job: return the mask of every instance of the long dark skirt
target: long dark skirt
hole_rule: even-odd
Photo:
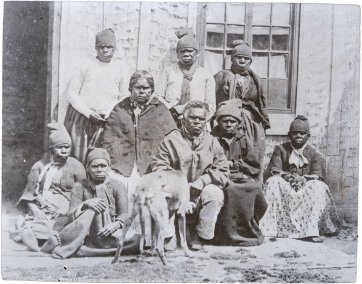
[[[72,155],[76,158],[83,163],[85,163],[86,156],[89,143],[95,133],[95,132],[102,126],[96,123],[93,123],[86,117],[73,108],[71,105],[69,105],[67,111],[64,122],[66,128],[71,137],[72,143]]]
[[[259,221],[263,216],[267,208],[267,204],[261,190],[262,184],[252,181],[247,181],[240,183],[236,183],[231,180],[228,186],[224,191],[225,197],[224,206],[221,211],[218,218],[215,241],[217,244],[241,246],[256,246],[262,244],[264,238],[258,225]]]

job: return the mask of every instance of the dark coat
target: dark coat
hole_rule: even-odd
[[[166,134],[176,127],[174,120],[166,106],[154,97],[149,104],[141,111],[138,126],[135,126],[135,118],[130,98],[126,98],[114,108],[106,124],[101,143],[101,147],[106,149],[110,155],[111,159],[111,167],[123,175],[127,177],[131,175],[134,164],[136,162],[140,175],[145,174],[148,169],[151,159],[156,152],[160,143]]]
[[[260,245],[263,242],[264,238],[258,226],[258,222],[263,216],[267,207],[267,203],[261,190],[262,186],[261,183],[255,181],[260,171],[260,165],[254,154],[252,145],[241,129],[236,134],[233,141],[229,144],[222,138],[218,125],[212,131],[212,135],[217,137],[226,154],[228,160],[233,162],[233,166],[230,168],[231,176],[231,180],[224,191],[225,195],[224,206],[219,215],[216,230],[216,242],[227,245],[252,246]]]
[[[59,189],[70,194],[73,186],[76,182],[86,178],[86,173],[84,168],[82,164],[77,160],[75,158],[69,157],[64,165],[62,169],[62,176],[60,181]],[[35,190],[38,182],[39,176],[44,167],[51,161],[48,159],[42,159],[33,165],[28,176],[26,185],[23,193],[18,202],[18,209],[23,211],[28,209],[27,208],[24,203],[26,201],[33,201],[35,198]],[[41,191],[43,187],[45,179],[45,175],[39,185],[39,190]]]
[[[230,168],[231,176],[231,180],[237,179],[241,179],[243,175],[247,175],[251,177],[255,178],[259,175],[260,171],[260,164],[257,159],[253,152],[253,147],[250,141],[243,132],[242,130],[238,131],[230,145],[222,138],[220,131],[218,126],[215,126],[211,133],[214,136],[218,138],[220,144],[224,150],[226,156],[228,160],[233,162],[233,167]]]
[[[96,188],[94,184],[88,179],[84,179],[74,185],[71,195],[70,200],[68,216],[70,221],[74,221],[77,216],[77,210],[80,210],[84,201],[95,198],[100,198],[104,200],[109,209],[110,219],[111,222],[118,221],[122,223],[123,225],[126,220],[128,211],[128,195],[127,190],[123,184],[119,181],[111,178],[107,178],[102,187]]]
[[[252,114],[252,118],[257,124],[261,123],[264,129],[270,128],[270,124],[268,115],[265,110],[266,104],[262,84],[260,77],[255,74],[251,69],[250,71],[250,75],[252,79],[250,80],[249,89],[245,97],[241,98],[236,94],[232,93],[235,83],[235,73],[231,70],[223,70],[214,75],[216,86],[216,102],[217,106],[221,102],[235,98],[240,98],[243,102],[243,108],[247,109]]]
[[[322,180],[324,180],[325,174],[325,160],[323,155],[314,148],[311,145],[307,144],[303,151],[303,155],[309,160],[309,164],[302,166],[304,167],[296,170],[299,175],[317,175]],[[291,172],[291,168],[289,164],[289,159],[291,154],[293,150],[291,143],[289,142],[280,145],[275,147],[274,151],[271,158],[270,162],[267,168],[267,177],[274,175],[271,173],[287,172]]]

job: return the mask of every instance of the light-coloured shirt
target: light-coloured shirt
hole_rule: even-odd
[[[173,64],[165,68],[161,73],[155,85],[155,89],[154,96],[158,97],[169,109],[175,106],[179,103],[181,97],[181,93],[183,78],[183,73],[178,64],[179,63],[173,63]],[[190,101],[196,100],[205,102],[209,105],[209,109],[212,116],[216,109],[215,82],[213,75],[200,66],[195,72],[192,79],[190,83]]]
[[[303,152],[307,144],[304,145],[304,146],[299,149],[297,149],[292,146],[293,150],[292,151],[289,159],[289,163],[290,165],[293,164],[299,168],[303,167],[305,163],[306,164],[309,164],[309,162],[307,158],[303,155]]]
[[[87,58],[82,61],[79,67],[72,76],[67,89],[67,98],[70,104],[80,113],[89,118],[90,114],[94,111],[98,111],[108,117],[113,108],[120,100],[129,95],[128,88],[129,75],[127,70],[121,64],[118,60],[112,59],[110,63],[103,62],[95,58]]]

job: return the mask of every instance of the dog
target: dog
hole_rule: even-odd
[[[194,203],[190,201],[190,188],[186,179],[180,172],[171,170],[169,171],[157,171],[143,176],[137,185],[136,190],[132,197],[132,215],[125,222],[122,232],[112,264],[119,262],[119,257],[122,252],[125,236],[130,227],[132,222],[139,213],[142,232],[142,237],[140,241],[140,251],[143,252],[143,248],[145,237],[145,220],[143,210],[147,207],[151,215],[152,226],[152,243],[151,250],[155,249],[163,264],[167,266],[164,250],[165,231],[169,222],[169,218],[175,214],[178,223],[180,242],[181,247],[184,253],[187,257],[191,257],[191,253],[187,246],[186,237],[186,213],[192,212],[195,207]]]

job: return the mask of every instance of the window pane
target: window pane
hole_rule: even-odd
[[[267,99],[267,103],[269,108],[277,108],[284,109],[288,108],[288,82],[287,80],[279,79],[269,79],[269,91]]]
[[[286,3],[273,3],[272,6],[272,25],[277,26],[289,26],[290,24],[290,4]]]
[[[223,52],[221,51],[213,51],[205,50],[204,65],[205,69],[212,73],[213,74],[214,74],[223,69]]]
[[[225,4],[223,3],[207,3],[206,22],[219,23],[223,23],[225,20]]]
[[[227,47],[229,48],[233,48],[232,42],[235,40],[241,39],[245,39],[244,38],[245,31],[244,33],[245,28],[242,26],[236,26],[228,25],[227,28]]]
[[[267,78],[268,76],[268,53],[253,53],[253,61],[252,59],[251,69],[258,75],[263,78]]]
[[[224,47],[223,46],[224,38],[224,25],[218,25],[208,24],[207,27],[207,47],[220,48]]]
[[[225,69],[230,69],[231,65],[231,56],[232,50],[228,50],[226,53],[225,62]]]
[[[253,45],[252,43],[253,49],[262,50],[269,50],[270,39],[269,36],[269,28],[267,27],[253,27],[252,34],[252,39]]]
[[[270,65],[270,69],[269,74],[271,78],[281,78],[285,79],[288,78],[288,55],[286,54],[271,54]]]
[[[272,28],[272,48],[273,50],[288,51],[289,47],[289,28]]]
[[[245,4],[243,3],[227,3],[226,6],[226,15],[227,23],[236,24],[244,24],[245,22]]]
[[[271,3],[254,3],[253,6],[253,13],[252,24],[255,25],[270,25],[270,17],[271,7]]]

